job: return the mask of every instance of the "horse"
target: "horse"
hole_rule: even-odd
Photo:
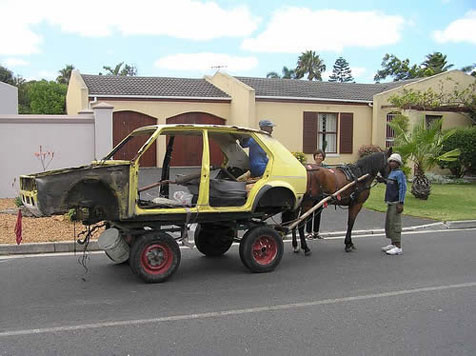
[[[355,220],[364,203],[369,198],[371,185],[379,172],[383,179],[387,177],[390,171],[387,160],[393,152],[391,148],[384,152],[376,152],[359,159],[356,163],[338,167],[335,169],[324,168],[316,165],[306,165],[307,173],[307,189],[299,208],[294,211],[287,211],[283,213],[282,220],[285,223],[296,219],[298,216],[303,214],[313,207],[317,202],[334,193],[346,185],[354,181],[355,184],[337,196],[331,203],[340,206],[348,206],[348,212],[347,229],[344,243],[346,252],[350,252],[356,249],[352,241],[351,235]],[[301,247],[307,256],[311,254],[304,235],[304,221],[298,227],[300,237]],[[295,252],[300,252],[297,246],[296,229],[292,229],[292,244]],[[366,174],[370,175],[366,178],[357,183],[357,179]],[[318,209],[318,213],[322,213]]]

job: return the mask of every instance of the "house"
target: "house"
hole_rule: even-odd
[[[18,88],[3,82],[0,82],[0,114],[18,114]]]
[[[101,103],[108,103],[114,107],[113,119],[109,126],[113,134],[113,144],[117,143],[129,132],[136,127],[152,124],[182,123],[235,125],[256,128],[260,119],[268,118],[278,125],[272,134],[292,151],[302,151],[310,155],[317,147],[321,147],[326,141],[327,163],[332,164],[352,162],[358,159],[358,151],[361,146],[371,144],[387,147],[392,144],[393,133],[386,125],[394,116],[397,110],[388,103],[391,96],[407,90],[425,90],[429,88],[451,92],[455,87],[464,88],[475,82],[475,78],[456,70],[421,79],[378,84],[315,82],[302,80],[235,77],[219,72],[201,79],[150,77],[135,77],[88,75],[73,70],[67,94],[67,114],[75,114]],[[430,120],[444,115],[446,127],[471,125],[471,121],[465,113],[453,110],[429,112],[413,109],[402,112],[414,123],[423,116]],[[160,160],[165,147],[158,147],[158,163]],[[190,164],[184,155],[182,165],[186,166]]]

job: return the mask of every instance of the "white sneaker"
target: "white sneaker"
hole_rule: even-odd
[[[394,248],[396,246],[392,244],[389,244],[389,245],[382,247],[381,250],[385,252],[390,250]]]
[[[391,255],[399,255],[403,253],[402,248],[401,248],[394,246],[393,248],[387,251],[386,250],[386,254]]]

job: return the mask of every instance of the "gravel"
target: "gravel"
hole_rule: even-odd
[[[22,243],[50,242],[59,241],[75,241],[75,231],[77,235],[84,228],[82,224],[77,222],[73,223],[63,216],[58,216],[38,218],[24,216],[22,220]],[[14,205],[14,199],[0,199],[0,244],[16,244],[16,239],[14,230],[17,219],[18,208]],[[98,238],[96,236],[92,238]]]

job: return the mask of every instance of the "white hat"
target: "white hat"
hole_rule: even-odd
[[[403,165],[402,159],[400,155],[401,154],[395,153],[393,153],[388,159],[387,161],[390,162],[390,161],[394,161],[400,164],[401,165]]]

